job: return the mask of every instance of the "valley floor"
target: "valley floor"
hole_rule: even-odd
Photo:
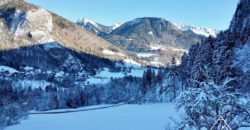
[[[49,114],[31,114],[28,119],[22,121],[21,124],[16,125],[6,128],[6,130],[165,130],[166,126],[173,125],[173,121],[169,118],[173,117],[178,119],[180,112],[175,111],[175,105],[172,103],[163,103],[159,104],[152,104],[132,105],[128,104],[115,106],[106,105],[102,105],[82,108],[76,110],[86,110],[88,111],[67,112],[70,111],[75,111],[73,110],[57,110],[60,112],[64,111],[69,113]],[[58,112],[56,111],[47,111],[50,112]],[[103,108],[101,109],[95,109],[97,108]],[[94,108],[94,110],[90,109]]]

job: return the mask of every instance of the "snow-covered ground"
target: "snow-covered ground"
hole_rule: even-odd
[[[125,55],[121,53],[118,53],[113,51],[107,50],[103,50],[103,53],[107,55],[115,55],[125,57]]]
[[[152,50],[164,50],[164,46],[155,44],[151,44],[150,46],[149,44],[149,48]]]
[[[140,52],[142,53],[137,53],[137,56],[141,58],[146,58],[158,55],[155,53],[146,53]]]
[[[2,66],[1,64],[0,69],[0,73],[7,72],[10,74],[16,73],[19,72],[15,69],[7,66]]]
[[[111,79],[112,78],[122,78],[126,76],[142,77],[143,76],[143,72],[147,70],[145,68],[137,67],[133,67],[130,72],[113,72],[108,69],[109,68],[104,68],[103,70],[98,72],[95,76],[89,77],[85,83],[90,84],[104,84],[108,83]]]
[[[127,67],[130,66],[137,66],[135,67],[141,66],[141,64],[131,59],[125,59],[124,62]]]
[[[59,109],[44,111],[40,111],[32,110],[31,109],[30,114],[50,114],[65,113],[69,113],[83,111],[88,111],[102,109],[116,107],[126,104],[124,103],[121,103],[117,104],[107,104],[97,105],[82,107],[77,108],[73,109]]]
[[[240,128],[237,130],[249,130],[250,128]]]
[[[173,125],[173,121],[169,118],[171,117],[178,118],[179,112],[176,111],[174,104],[170,103],[165,103],[161,104],[157,104],[135,105],[125,105],[103,109],[87,111],[69,113],[57,114],[46,114],[30,115],[27,120],[23,120],[20,124],[8,127],[6,130],[165,130],[165,128],[169,123]]]
[[[179,52],[188,53],[188,50],[185,49],[172,47],[171,49],[174,51]]]
[[[118,28],[123,24],[121,23],[117,23],[113,25],[112,26],[112,30],[114,30]]]
[[[155,66],[162,66],[163,64],[161,62],[157,61],[150,61],[150,65],[151,64]]]

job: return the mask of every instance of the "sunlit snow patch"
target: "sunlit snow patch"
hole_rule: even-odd
[[[20,72],[15,69],[7,66],[0,66],[0,73],[7,72],[10,74],[11,74],[15,73]]]
[[[164,46],[155,44],[152,44],[148,46],[151,48],[149,49],[154,50],[164,50]]]
[[[137,56],[141,58],[146,58],[151,57],[156,55],[158,54],[152,53],[137,53]]]
[[[150,31],[147,33],[153,36],[154,35],[152,31]]]
[[[121,53],[108,50],[103,50],[103,53],[107,55],[115,55],[125,57],[125,55]]]
[[[88,78],[85,82],[85,84],[89,85],[94,84],[108,84],[106,83],[110,82],[111,78],[122,78],[126,76],[142,77],[143,73],[145,70],[145,68],[143,68],[136,66],[138,67],[132,66],[127,65],[129,66],[127,67],[131,67],[131,70],[128,72],[113,72],[109,69],[108,68],[104,68],[103,70],[97,72],[97,74]]]

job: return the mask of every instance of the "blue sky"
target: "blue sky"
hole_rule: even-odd
[[[191,25],[204,27],[208,27],[220,30],[226,29],[229,25],[239,0],[25,0],[29,2],[33,3],[51,11],[60,15],[74,22],[78,19],[84,17],[96,22],[106,25],[111,25],[115,23],[121,22],[122,23],[140,17],[159,17],[174,22],[178,22]]]

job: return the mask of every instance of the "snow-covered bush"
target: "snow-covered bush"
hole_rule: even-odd
[[[11,87],[0,87],[0,129],[2,129],[7,126],[19,123],[20,120],[24,118],[28,115],[28,109],[27,102],[24,101],[22,93],[20,93],[15,89]]]
[[[177,100],[178,104],[178,108],[184,108],[186,112],[186,116],[183,120],[179,125],[179,129],[187,129],[187,127],[193,127],[197,129],[209,129],[215,124],[217,120],[221,115],[233,130],[237,129],[241,127],[245,127],[250,125],[250,116],[249,109],[246,105],[250,102],[246,99],[248,98],[241,97],[241,93],[233,92],[229,91],[227,85],[227,84],[236,79],[226,79],[222,85],[218,85],[213,81],[209,81],[200,83],[200,88],[190,88],[182,93]],[[220,125],[215,125],[216,129]]]

